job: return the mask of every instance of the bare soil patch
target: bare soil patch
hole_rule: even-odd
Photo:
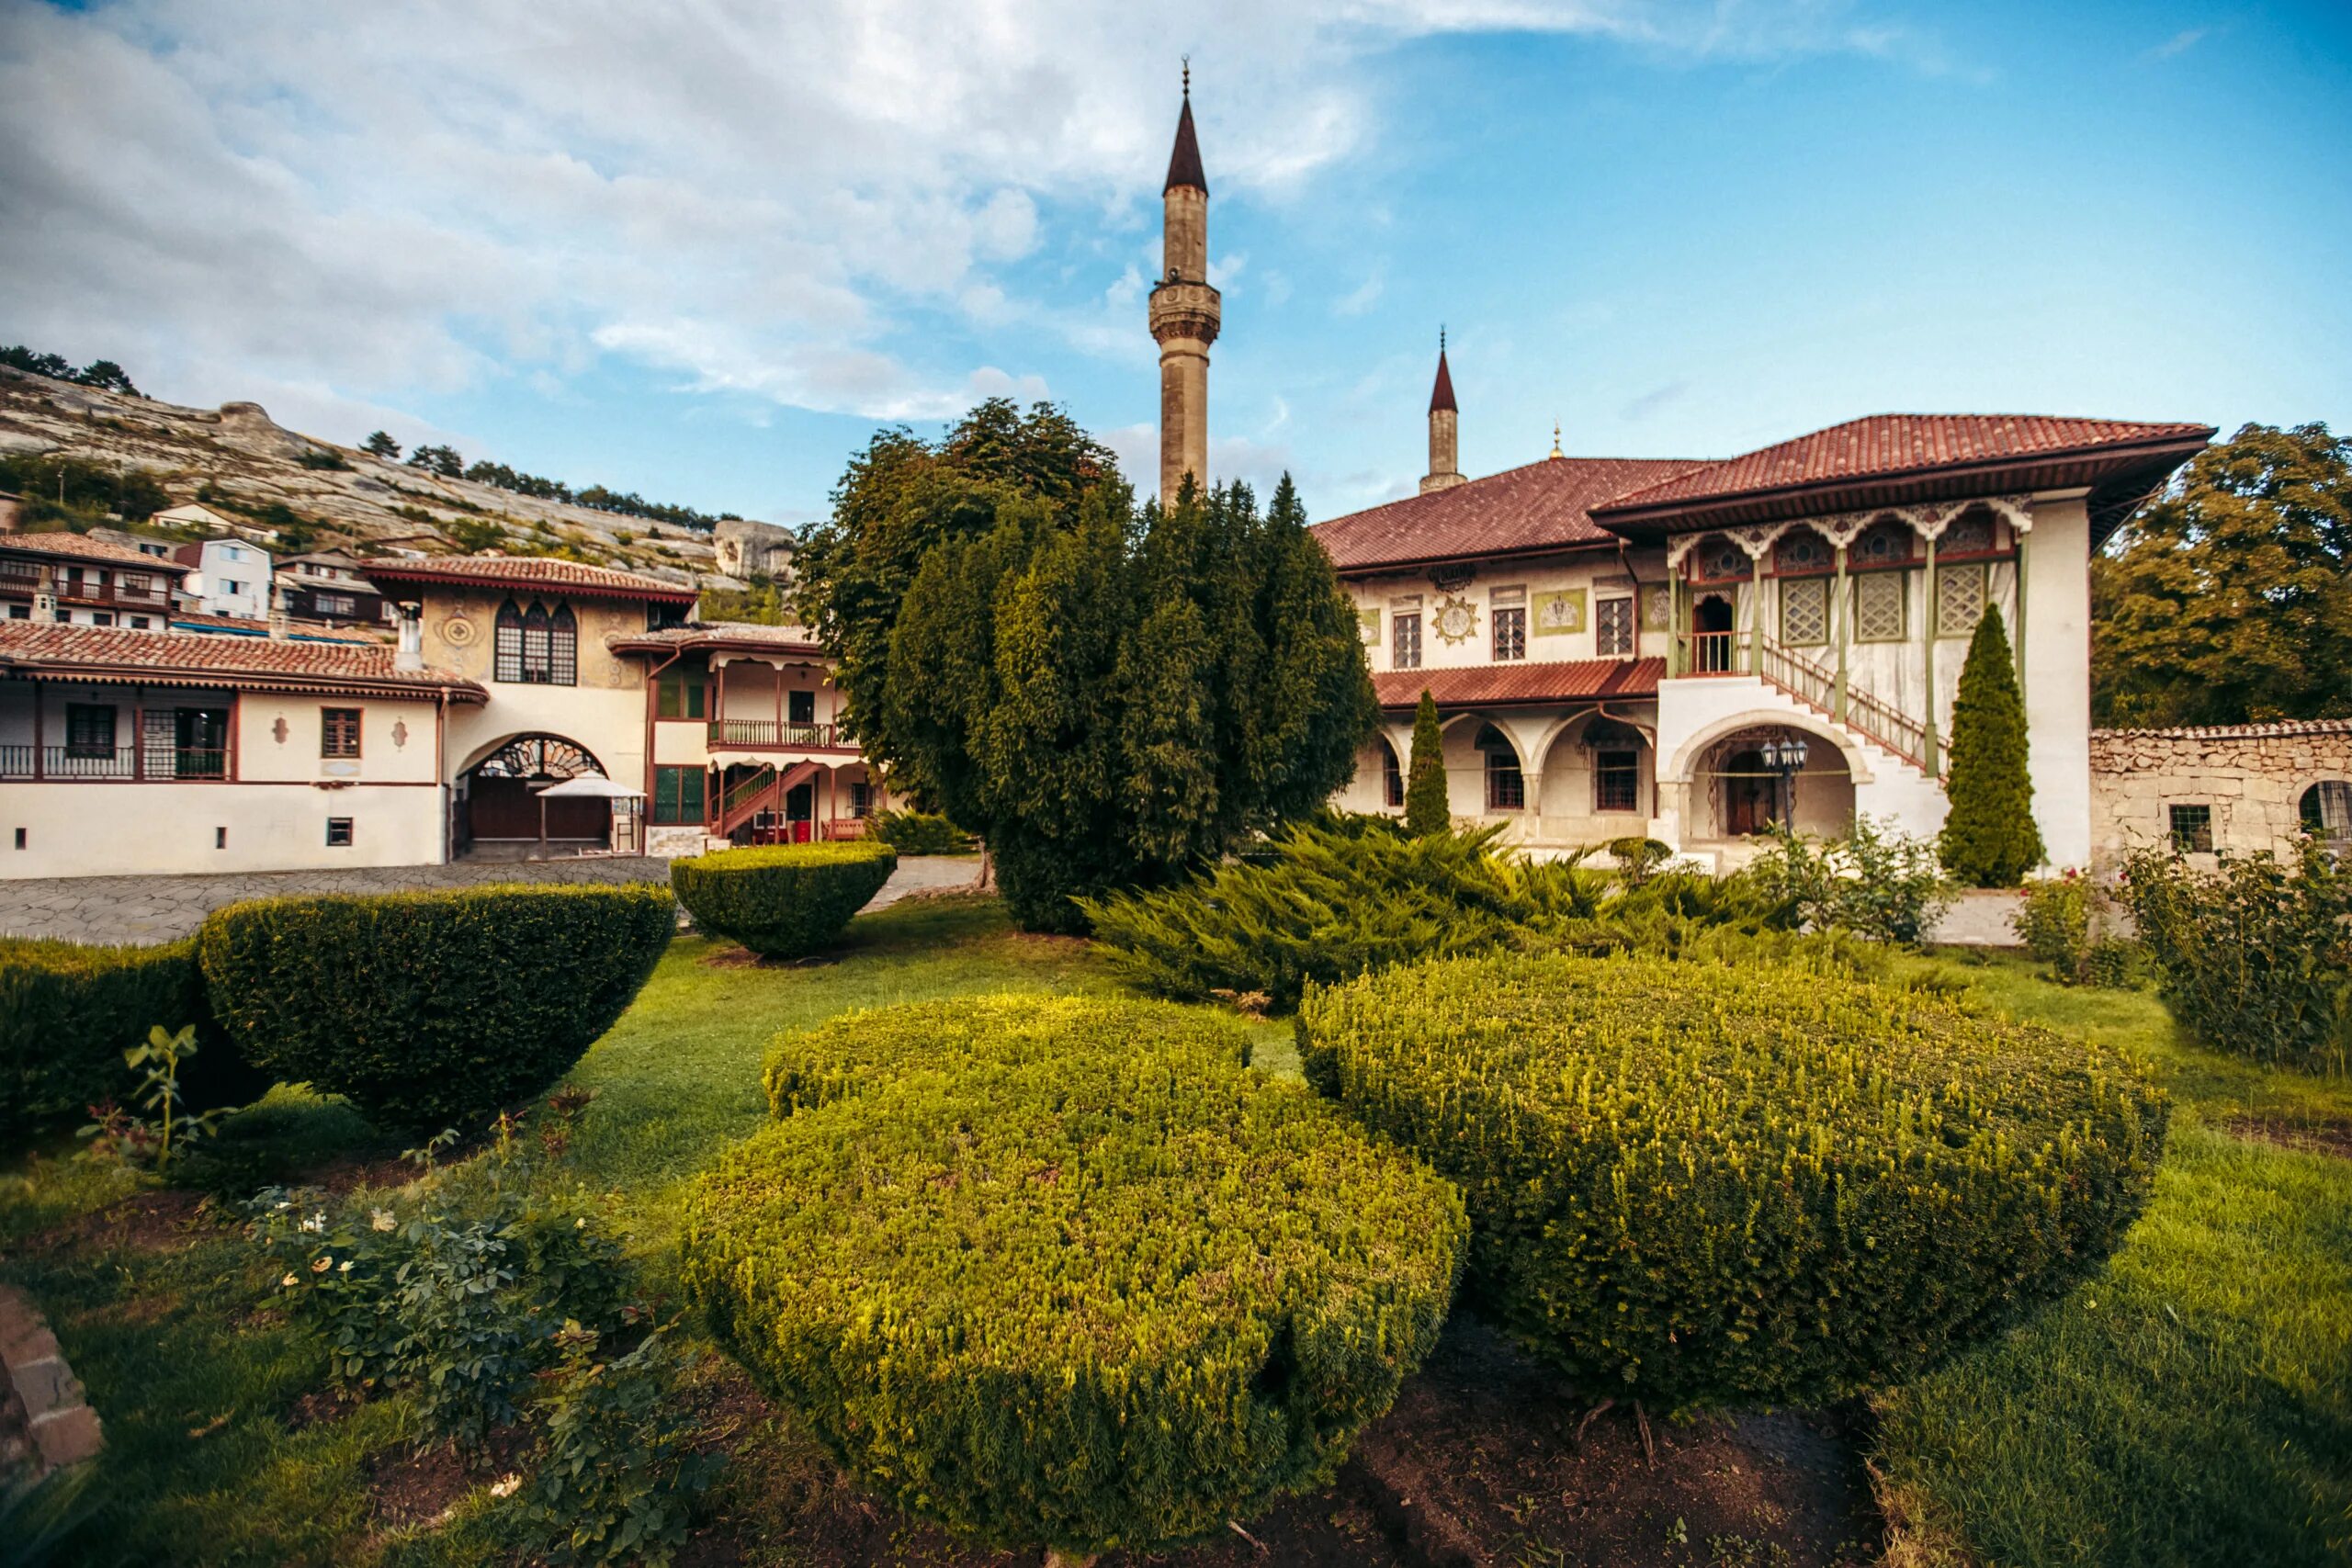
[[[2224,1123],[2225,1130],[2235,1136],[2293,1149],[2352,1159],[2352,1122],[2320,1120],[2281,1121],[2247,1116],[2233,1118]]]
[[[1099,1568],[1854,1568],[1879,1560],[1885,1536],[1858,1447],[1860,1416],[1751,1414],[1678,1424],[1652,1416],[1648,1452],[1630,1404],[1605,1412],[1577,1436],[1589,1405],[1485,1324],[1459,1315],[1428,1367],[1407,1386],[1391,1414],[1369,1429],[1331,1488],[1289,1499],[1212,1540],[1162,1551],[1104,1553]],[[696,1395],[709,1448],[729,1454],[731,1465],[682,1562],[690,1568],[783,1559],[820,1568],[1006,1568],[1035,1563],[1035,1554],[979,1551],[908,1517],[843,1478],[821,1448],[768,1404],[731,1363],[708,1370]]]
[[[127,1247],[155,1252],[192,1244],[196,1234],[216,1217],[203,1193],[164,1189],[137,1192],[38,1235],[30,1245],[48,1251],[76,1250],[87,1247]]]

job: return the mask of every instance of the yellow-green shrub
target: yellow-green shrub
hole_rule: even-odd
[[[907,1072],[879,1071],[855,1092],[791,1114],[729,1151],[688,1197],[684,1240],[684,1279],[715,1328],[762,1382],[797,1411],[857,1476],[911,1510],[995,1544],[1088,1551],[1219,1531],[1277,1495],[1322,1483],[1436,1341],[1467,1232],[1458,1193],[1406,1156],[1368,1137],[1306,1091],[1239,1066],[1227,1041],[1135,1034],[1136,1008],[1064,1010],[1054,1048],[944,1049]],[[893,1061],[903,1016],[881,1011],[837,1025],[845,1056]]]
[[[1510,1328],[1588,1389],[1679,1406],[1831,1400],[1929,1368],[2068,1288],[2109,1254],[2145,1201],[2166,1128],[2163,1096],[2112,1049],[1963,1010],[1949,1001],[1790,969],[1532,954],[1464,959],[1373,975],[1308,995],[1297,1024],[1307,1076],[1370,1126],[1418,1151],[1462,1185],[1474,1223],[1473,1283]]]
[[[561,886],[540,883],[389,895],[303,897],[252,901],[214,911],[197,940],[213,1011],[244,1056],[283,1079],[345,1095],[370,1116],[397,1126],[432,1129],[478,1119],[551,1084],[615,1021],[647,979],[676,928],[669,892],[654,885]]]
[[[1196,1048],[1227,1065],[1247,1065],[1250,1037],[1234,1017],[1162,1003],[1005,993],[903,1005],[847,1014],[809,1031],[781,1032],[770,1044],[763,1077],[772,1112],[779,1118],[918,1074],[961,1073],[976,1064],[1010,1065],[1114,1050],[1125,1041],[1146,1042],[1155,1049]]]
[[[820,952],[888,880],[897,864],[897,852],[886,843],[865,840],[756,847],[724,851],[673,862],[671,881],[677,898],[703,931],[730,940],[765,957],[797,958]]]

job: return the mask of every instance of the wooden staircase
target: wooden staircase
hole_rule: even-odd
[[[820,764],[805,761],[781,772],[772,763],[763,763],[755,772],[728,788],[722,797],[720,817],[716,830],[719,837],[728,838],[763,811],[780,808],[786,794],[815,776]]]
[[[1928,767],[1929,749],[1927,726],[1870,694],[1848,688],[1841,691],[1835,673],[1766,637],[1758,640],[1755,674],[1794,701],[1863,737],[1922,773],[1939,777],[1942,766]]]

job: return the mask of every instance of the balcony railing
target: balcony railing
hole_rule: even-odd
[[[168,782],[194,780],[225,780],[229,772],[226,748],[135,747],[99,748],[0,744],[0,780]]]
[[[1685,668],[1692,675],[1743,673],[1741,656],[1744,641],[1740,634],[1733,631],[1717,632],[1693,632],[1687,635],[1688,662]]]
[[[60,571],[52,576],[53,590],[60,599],[77,604],[118,604],[135,608],[169,609],[171,601],[168,588],[157,581],[143,588],[127,586],[115,579],[102,584],[90,576],[74,577]],[[29,596],[38,592],[40,575],[39,570],[16,562],[0,563],[0,592],[12,596]]]
[[[837,727],[831,723],[779,723],[770,719],[717,719],[708,722],[708,749],[787,750],[834,749],[846,744],[837,735]]]

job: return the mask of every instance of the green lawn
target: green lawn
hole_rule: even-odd
[[[2178,1042],[2161,1006],[2145,995],[2063,989],[2037,979],[2023,963],[1921,959],[1905,964],[1961,980],[2018,1015],[2113,1038],[2154,1065],[2179,1107],[2155,1201],[2110,1270],[2006,1340],[1883,1401],[1874,1459],[1916,1562],[2248,1567],[2346,1562],[2352,1518],[2352,1161],[2290,1145],[2352,1123],[2352,1086],[2256,1069]],[[110,1448],[94,1499],[103,1533],[140,1562],[411,1564],[475,1562],[490,1555],[480,1490],[438,1530],[371,1517],[370,1482],[406,1459],[400,1401],[379,1402],[336,1420],[307,1421],[303,1396],[324,1383],[319,1347],[266,1309],[266,1272],[219,1227],[85,1227],[62,1241],[54,1228],[120,1195],[120,1189],[53,1163],[26,1180],[0,1179],[0,1272],[40,1299],[107,1421]],[[721,964],[716,944],[681,938],[633,1008],[571,1076],[595,1093],[569,1157],[582,1179],[612,1195],[620,1224],[656,1290],[669,1278],[678,1185],[765,1115],[758,1077],[768,1037],[859,1008],[1004,988],[1108,993],[1114,986],[1082,944],[1012,933],[993,900],[915,899],[857,920],[830,962],[775,969]],[[243,1129],[268,1133],[255,1146],[310,1157],[355,1135],[350,1112],[283,1089]],[[723,1506],[745,1508],[767,1478],[809,1461],[769,1437],[743,1438]],[[1277,1023],[1260,1031],[1266,1066],[1290,1071],[1289,1031]]]
[[[2192,1564],[2272,1568],[2352,1562],[2352,1160],[2292,1145],[2318,1133],[2352,1131],[2352,1084],[2261,1069],[2185,1043],[2153,996],[2048,986],[2019,960],[1936,964],[2015,1015],[2114,1040],[2150,1063],[2177,1101],[2171,1140],[2153,1202],[2107,1273],[2002,1341],[1883,1400],[1877,1459],[1894,1505],[1915,1521],[1927,1561],[2148,1568]]]

